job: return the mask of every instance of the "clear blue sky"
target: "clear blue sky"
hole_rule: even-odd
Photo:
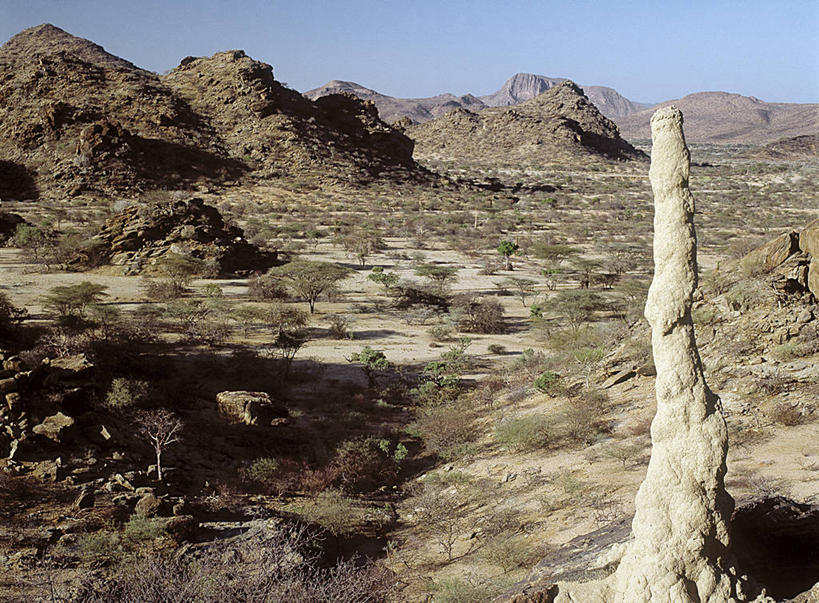
[[[427,96],[443,92],[484,94],[493,92],[516,71],[571,78],[582,84],[609,85],[634,101],[657,102],[704,90],[723,90],[781,102],[819,102],[819,0],[618,0],[614,1],[422,0],[233,0],[0,0],[0,42],[28,27],[47,22],[104,46],[108,51],[156,72],[167,71],[188,55],[210,55],[217,51],[238,48],[273,65],[276,78],[303,92],[333,79],[351,80],[395,97]]]

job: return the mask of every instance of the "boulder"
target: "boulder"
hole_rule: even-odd
[[[795,232],[788,232],[781,235],[764,244],[747,254],[743,260],[743,264],[754,267],[758,266],[767,271],[772,270],[783,263],[792,255],[799,252],[800,247],[799,242],[799,235]]]
[[[164,530],[172,539],[178,543],[191,539],[194,535],[198,527],[198,523],[192,515],[179,515],[167,519],[164,526]]]
[[[808,268],[807,281],[807,286],[815,298],[819,300],[819,255],[812,258]]]
[[[221,414],[233,420],[241,422],[247,425],[269,425],[273,419],[285,417],[288,415],[287,411],[281,404],[275,403],[267,392],[231,391],[218,393],[216,398],[219,410]]]
[[[84,488],[77,497],[74,502],[74,507],[78,509],[82,509],[89,508],[93,507],[95,502],[95,496],[93,490]]]
[[[807,225],[799,235],[799,247],[801,251],[808,253],[814,258],[819,258],[819,219],[816,219]]]
[[[58,443],[64,443],[69,440],[73,433],[73,429],[76,423],[75,419],[60,412],[48,417],[41,423],[33,427],[32,431],[36,434]]]
[[[152,517],[157,515],[163,502],[158,497],[151,493],[148,493],[140,498],[135,507],[135,512],[142,517]]]

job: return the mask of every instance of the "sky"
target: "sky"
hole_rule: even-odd
[[[769,102],[819,102],[819,0],[618,0],[614,1],[492,0],[197,0],[0,0],[0,43],[29,26],[47,22],[104,46],[107,51],[160,74],[176,66],[186,55],[202,56],[236,48],[273,66],[275,78],[302,92],[336,79],[352,81],[394,97],[424,97],[446,92],[481,95],[493,92],[518,71],[572,79],[580,84],[610,86],[635,102],[657,102],[678,98],[693,92],[719,90],[753,96]]]

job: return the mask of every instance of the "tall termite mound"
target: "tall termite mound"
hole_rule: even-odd
[[[691,309],[697,279],[696,238],[693,222],[694,200],[688,188],[690,158],[682,130],[683,114],[673,106],[658,110],[651,119],[652,143],[650,179],[655,201],[654,234],[655,271],[644,313],[651,326],[653,353],[657,371],[656,384],[657,411],[651,427],[652,451],[647,474],[636,496],[636,512],[632,523],[633,539],[628,545],[616,571],[603,582],[558,585],[555,601],[622,603],[692,603],[771,600],[763,596],[757,598],[746,578],[738,576],[730,554],[728,526],[734,503],[724,486],[727,448],[726,426],[718,398],[707,386],[695,340]]]

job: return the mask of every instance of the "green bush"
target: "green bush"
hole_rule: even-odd
[[[114,378],[105,398],[105,407],[113,411],[122,411],[134,408],[147,401],[150,390],[150,384],[145,381],[137,380],[126,378]]]
[[[275,458],[267,457],[263,457],[255,460],[246,468],[242,472],[242,477],[269,491],[272,487],[279,477],[280,464]]]
[[[560,375],[551,371],[546,371],[538,376],[534,381],[534,385],[537,390],[541,392],[552,396],[556,396],[564,391]]]
[[[540,415],[528,415],[516,417],[508,417],[499,422],[495,428],[495,440],[501,445],[513,451],[530,451],[549,447],[555,443],[556,433],[556,427],[553,418]]]
[[[136,543],[144,541],[156,539],[164,534],[164,525],[162,521],[137,515],[133,515],[124,526],[123,533],[123,540],[127,543]]]

